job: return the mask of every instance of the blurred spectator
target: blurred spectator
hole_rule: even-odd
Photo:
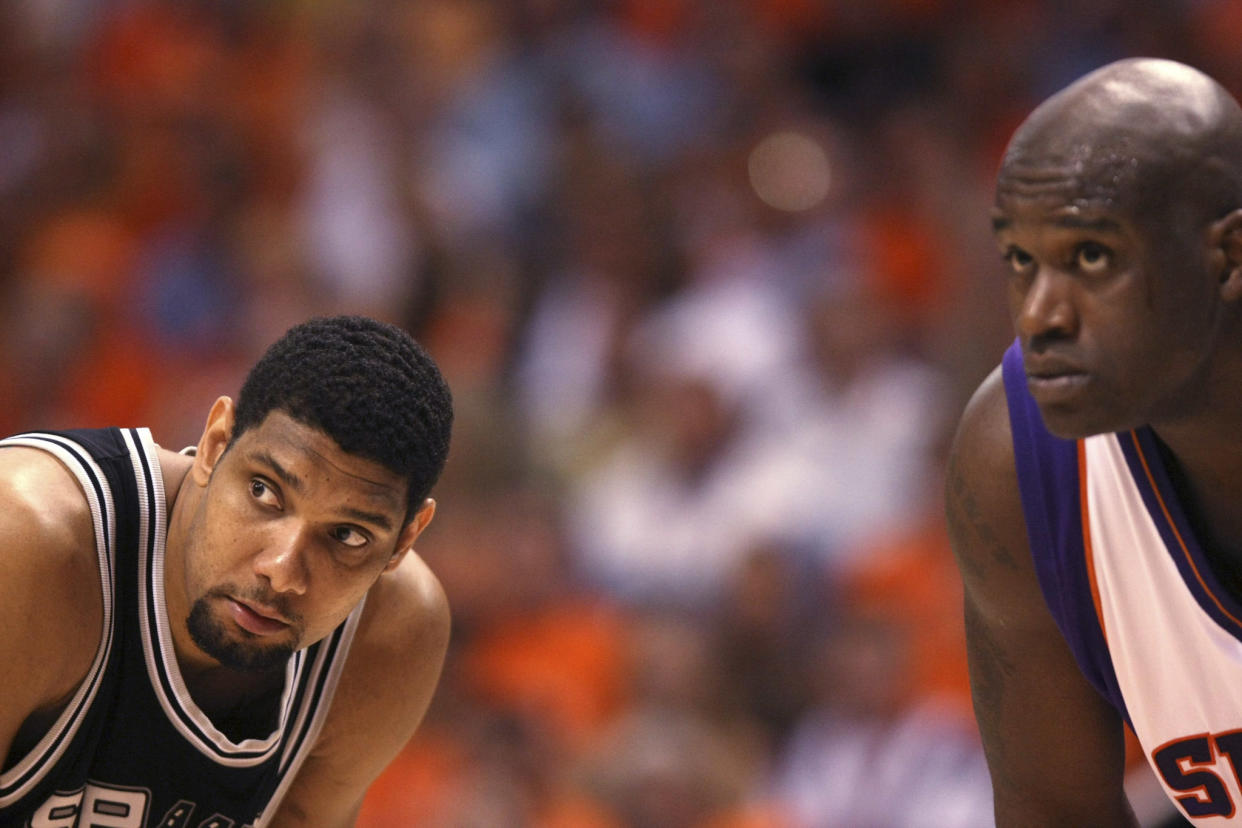
[[[756,490],[756,476],[766,461],[756,443],[748,407],[771,371],[777,368],[784,346],[783,317],[758,282],[729,281],[675,299],[636,329],[631,344],[633,433],[623,438],[596,466],[583,472],[567,505],[570,540],[583,571],[607,589],[635,602],[670,602],[699,607],[716,597],[747,549],[781,530],[781,515],[770,511],[763,492]]]
[[[762,743],[751,721],[726,714],[720,705],[726,697],[723,676],[700,624],[678,612],[644,612],[637,617],[633,632],[634,696],[628,710],[618,716],[586,762],[588,782],[627,826],[648,827],[703,824],[744,809],[757,771],[763,767]]]
[[[918,520],[937,497],[932,458],[949,417],[943,381],[933,367],[906,342],[909,329],[875,287],[850,279],[841,279],[822,290],[803,311],[805,336],[803,358],[782,373],[783,388],[773,396],[769,409],[767,457],[772,468],[768,510],[778,510],[787,524],[786,537],[830,568],[849,566],[849,557],[861,551],[872,538]]]
[[[991,791],[986,763],[969,715],[953,709],[947,712],[911,696],[904,675],[908,664],[907,635],[886,616],[845,609],[823,628],[815,663],[820,666],[812,680],[817,699],[813,710],[797,728],[774,775],[775,797],[788,806],[793,826],[923,826],[972,828],[992,824]]]

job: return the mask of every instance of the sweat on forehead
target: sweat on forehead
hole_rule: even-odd
[[[1168,185],[1190,185],[1211,209],[1233,205],[1242,174],[1242,109],[1220,85],[1196,69],[1166,60],[1130,59],[1113,63],[1083,77],[1040,105],[1017,130],[1007,149],[1001,166],[998,195],[1007,190],[1038,187],[1041,181],[1075,184],[1083,199],[1123,205],[1136,197],[1144,201]]]

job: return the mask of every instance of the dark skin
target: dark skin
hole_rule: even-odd
[[[407,516],[406,480],[377,462],[345,452],[329,435],[276,409],[234,441],[234,401],[221,396],[212,407],[194,457],[159,449],[168,518],[163,587],[169,633],[180,673],[193,700],[224,732],[251,736],[271,731],[271,711],[283,686],[283,661],[263,667],[233,665],[195,639],[188,625],[189,609],[201,600],[221,639],[247,651],[302,649],[326,637],[366,598],[334,699],[313,748],[268,822],[268,828],[345,828],[354,824],[368,787],[407,742],[430,703],[447,648],[450,612],[439,582],[413,550],[413,544],[432,519],[436,505],[429,498]],[[77,479],[49,453],[27,448],[6,448],[0,454],[0,599],[0,699],[0,768],[9,769],[34,747],[82,684],[102,637],[103,611],[93,518]]]
[[[1235,507],[1242,494],[1242,393],[1242,197],[1242,111],[1220,86],[1194,70],[1167,61],[1129,60],[1106,66],[1050,99],[1032,114],[1010,142],[998,179],[993,226],[1009,275],[1010,311],[1023,352],[1031,391],[1049,430],[1067,440],[1150,425],[1161,442],[1201,538],[1221,572],[1242,571],[1242,520]],[[962,417],[949,464],[945,496],[950,532],[965,587],[965,614],[975,712],[992,772],[998,826],[1137,824],[1123,792],[1124,746],[1121,718],[1083,677],[1047,608],[1036,579],[1019,496],[1006,399],[998,368],[979,388]]]

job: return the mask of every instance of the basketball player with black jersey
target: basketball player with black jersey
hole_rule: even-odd
[[[1242,325],[1242,109],[1220,85],[1193,68],[1165,60],[1129,59],[1096,70],[1045,102],[1018,128],[1005,153],[997,182],[993,227],[1007,269],[1016,342],[966,407],[952,451],[946,491],[950,529],[962,574],[974,704],[992,774],[997,822],[1002,826],[1110,826],[1136,823],[1123,791],[1123,721],[1131,726],[1164,790],[1187,820],[1212,826],[1238,816],[1242,800]]]
[[[430,491],[445,462],[452,416],[449,391],[433,361],[408,335],[394,327],[356,316],[313,320],[291,329],[252,369],[237,400],[217,399],[196,448],[178,453],[159,446],[145,428],[23,434],[0,442],[0,665],[0,825],[219,828],[352,825],[368,785],[408,740],[429,704],[448,644],[448,606],[437,581],[411,548],[434,514]]]

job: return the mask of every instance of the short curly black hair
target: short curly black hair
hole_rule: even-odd
[[[232,442],[276,409],[329,435],[344,451],[376,462],[408,480],[407,522],[437,481],[447,459],[453,415],[450,390],[434,360],[410,335],[399,327],[362,316],[318,317],[292,327],[268,349],[247,375],[237,399]]]

